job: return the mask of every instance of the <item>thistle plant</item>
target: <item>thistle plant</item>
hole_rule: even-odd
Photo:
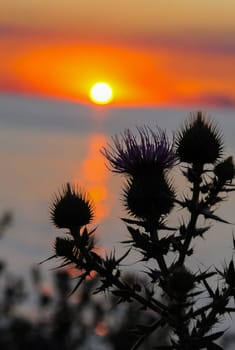
[[[104,257],[97,253],[95,237],[95,228],[87,228],[92,222],[94,209],[88,195],[68,184],[51,205],[51,219],[58,228],[66,229],[66,237],[57,237],[54,246],[55,253],[51,258],[61,259],[61,267],[72,265],[80,271],[75,289],[79,287],[91,273],[95,272],[100,284],[95,288],[94,293],[109,292],[117,298],[118,303],[134,302],[138,304],[142,313],[151,311],[154,316],[154,321],[147,324],[133,324],[137,338],[131,349],[136,349],[153,333],[165,327],[169,329],[168,345],[154,344],[154,349],[196,350],[203,349],[224,349],[218,344],[225,330],[218,326],[226,314],[234,313],[235,281],[235,270],[233,258],[223,268],[209,267],[202,271],[199,267],[193,272],[189,267],[190,259],[194,252],[193,248],[201,237],[205,238],[213,222],[228,223],[214,212],[234,188],[235,167],[231,156],[225,158],[223,138],[218,126],[203,112],[199,111],[191,114],[179,131],[175,131],[174,142],[170,141],[164,131],[158,128],[154,130],[144,126],[133,132],[128,129],[122,134],[113,137],[111,143],[101,150],[106,160],[109,170],[124,176],[124,183],[122,201],[128,216],[122,219],[129,234],[129,239],[123,243],[127,248],[123,256],[117,257],[114,251]],[[138,251],[142,258],[143,267],[139,273],[145,276],[136,283],[129,283],[121,269],[122,261],[127,258],[136,260],[136,255],[132,255],[132,251]],[[187,194],[177,192],[171,172],[174,167],[180,168],[182,176],[186,178],[189,188]],[[174,228],[168,225],[173,208],[178,210],[181,218]],[[180,209],[188,212],[183,221]],[[149,283],[141,283],[147,279]]]

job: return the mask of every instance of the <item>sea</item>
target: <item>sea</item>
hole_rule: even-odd
[[[213,108],[184,107],[180,108],[152,107],[121,107],[86,105],[72,102],[15,95],[0,94],[0,216],[9,210],[13,216],[13,221],[0,238],[0,260],[6,261],[10,274],[27,276],[34,265],[54,254],[54,241],[57,236],[63,237],[66,233],[54,227],[51,217],[51,208],[56,195],[62,192],[66,183],[71,182],[80,190],[90,193],[95,207],[95,217],[90,227],[96,228],[97,241],[101,252],[108,252],[114,251],[121,255],[126,249],[121,242],[128,239],[125,223],[120,219],[128,216],[123,205],[123,190],[126,179],[122,176],[111,172],[100,150],[110,144],[114,135],[119,135],[126,129],[136,132],[136,128],[146,125],[153,129],[160,128],[165,130],[170,140],[174,139],[175,133],[182,127],[189,116],[199,110],[204,111],[222,132],[224,143],[224,156],[235,155],[235,108]],[[233,236],[235,220],[235,197],[232,192],[217,209],[216,214],[231,224],[211,222],[211,228],[203,238],[198,238],[194,243],[194,254],[189,263],[194,270],[207,268],[215,265],[219,268],[225,265],[233,255]],[[179,167],[172,170],[171,178],[180,197],[187,192],[188,186]],[[43,264],[42,268],[46,280],[50,285],[50,270],[60,264],[56,259]],[[174,225],[187,219],[179,209],[173,213],[172,221]],[[135,268],[135,254],[127,260],[125,268]]]

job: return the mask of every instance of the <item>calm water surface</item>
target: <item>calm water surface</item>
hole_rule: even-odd
[[[127,109],[95,108],[69,103],[15,97],[1,95],[0,100],[0,154],[1,174],[0,197],[1,195],[0,210],[11,209],[14,214],[14,222],[1,242],[0,249],[0,257],[6,259],[13,270],[20,273],[25,273],[33,264],[53,254],[53,242],[56,236],[64,234],[54,228],[49,218],[49,206],[55,192],[69,180],[88,190],[91,194],[96,204],[96,217],[94,225],[98,225],[97,234],[99,239],[108,251],[117,243],[127,238],[125,227],[119,218],[125,215],[121,203],[121,191],[123,180],[120,176],[111,174],[107,169],[103,158],[100,153],[100,148],[109,142],[111,135],[136,126],[146,124],[152,127],[159,126],[167,130],[169,136],[181,125],[190,110],[142,109]],[[232,254],[232,237],[233,227],[228,225],[215,225],[208,233],[206,241],[199,238],[195,256],[190,263],[195,266],[201,266],[215,263],[220,264]],[[226,150],[231,154],[235,154],[235,110],[230,109],[226,110],[207,110],[220,125],[225,137]],[[235,222],[235,199],[233,195],[217,213],[228,219]],[[176,180],[179,189],[183,184],[176,171],[172,175]],[[178,212],[173,217],[182,217],[182,213]],[[121,251],[120,244],[117,244],[117,251]],[[56,266],[53,261],[49,266]]]

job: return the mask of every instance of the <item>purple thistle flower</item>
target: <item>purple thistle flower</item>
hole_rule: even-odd
[[[169,141],[165,132],[158,127],[156,132],[146,126],[137,128],[138,134],[136,137],[128,128],[119,136],[116,135],[112,137],[113,145],[109,144],[107,148],[104,147],[101,152],[106,158],[110,165],[110,170],[116,173],[121,173],[133,176],[140,175],[147,171],[152,171],[161,172],[172,167],[176,161],[176,156],[172,146]]]

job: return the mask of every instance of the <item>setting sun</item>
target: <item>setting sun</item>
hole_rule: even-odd
[[[92,86],[92,87],[90,91],[90,97],[93,102],[97,104],[106,104],[110,103],[113,97],[113,93],[112,89],[110,85],[104,82],[99,82]]]

